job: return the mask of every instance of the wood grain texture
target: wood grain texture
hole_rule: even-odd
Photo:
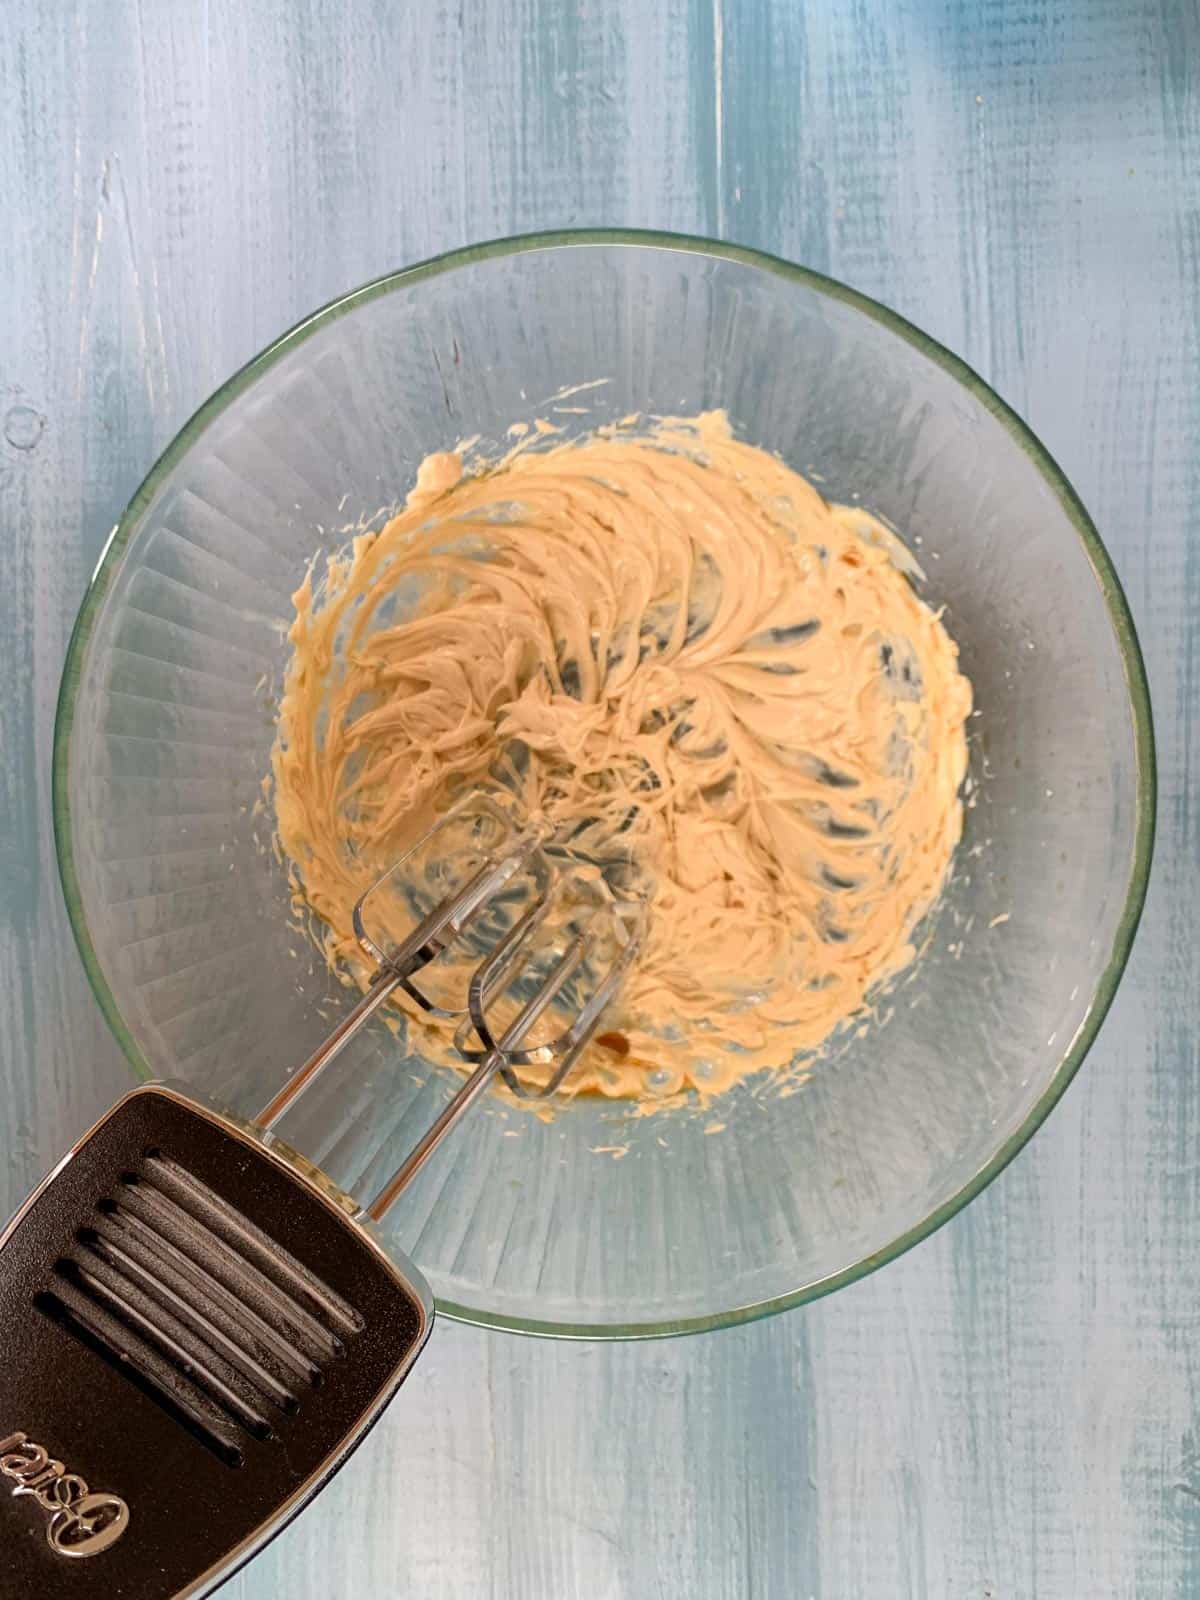
[[[736,1332],[645,1346],[546,1345],[444,1325],[399,1403],[325,1497],[227,1591],[249,1596],[707,1598],[1200,1596],[1200,1250],[1199,1067],[1200,697],[1200,19],[1194,4],[1119,0],[912,0],[888,6],[794,0],[256,0],[45,0],[0,8],[0,1091],[4,1212],[125,1081],[69,941],[50,834],[49,747],[59,668],[76,605],[108,529],[155,453],[219,380],[302,313],[362,279],[453,245],[530,228],[601,222],[718,232],[822,268],[896,307],[972,362],[1032,422],[1090,506],[1127,585],[1148,657],[1160,750],[1159,854],[1143,930],[1119,1000],[1081,1077],[1032,1147],[961,1217],[897,1265],[813,1308]]]

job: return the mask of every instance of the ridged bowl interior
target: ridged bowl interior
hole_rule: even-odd
[[[138,1072],[186,1082],[252,1116],[350,999],[289,926],[286,886],[263,801],[292,595],[312,557],[336,550],[350,526],[404,497],[422,456],[472,434],[501,440],[510,424],[545,416],[571,434],[629,413],[726,409],[739,434],[890,520],[914,546],[976,690],[971,772],[979,787],[955,873],[922,959],[863,1034],[840,1041],[799,1092],[785,1098],[753,1082],[709,1108],[634,1119],[617,1103],[575,1103],[548,1124],[492,1101],[457,1132],[387,1223],[453,1315],[532,1331],[622,1336],[715,1326],[781,1308],[853,1278],[926,1234],[989,1180],[1042,1120],[1082,1058],[1116,986],[1136,923],[1149,862],[1153,779],[1149,710],[1136,643],[1117,581],[1087,516],[1036,441],[969,370],[896,318],[825,279],[732,248],[644,236],[583,235],[516,241],[452,256],[369,286],[308,320],[225,385],[170,446],[123,518],[85,604],[66,669],[56,746],[56,820],[67,901],[97,994]],[[347,1189],[364,1194],[384,1177],[448,1096],[450,1079],[381,1027],[364,1037],[280,1132]]]

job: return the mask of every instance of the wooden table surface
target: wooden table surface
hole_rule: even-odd
[[[566,224],[622,224],[688,230],[764,247],[834,275],[896,308],[970,361],[1028,419],[1081,491],[1125,581],[1148,659],[1160,751],[1159,843],[1146,918],[1118,1001],[1080,1077],[1031,1147],[967,1212],[897,1264],[814,1307],[725,1334],[645,1345],[550,1344],[445,1325],[395,1407],[329,1492],[226,1591],[232,1596],[492,1596],[499,1600],[967,1597],[1200,1597],[1200,1073],[1200,815],[1200,15],[1170,0],[853,0],[5,0],[0,17],[0,1214],[7,1211],[127,1080],[76,957],[60,894],[50,826],[50,743],[59,670],[73,616],[109,527],[160,447],[223,377],[304,312],[365,278],[467,241]]]

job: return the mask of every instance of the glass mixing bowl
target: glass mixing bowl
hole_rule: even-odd
[[[570,435],[626,414],[727,410],[739,434],[815,477],[831,500],[858,500],[901,530],[926,569],[928,599],[944,608],[980,711],[970,724],[976,800],[928,950],[866,1031],[841,1042],[788,1099],[744,1085],[708,1110],[630,1119],[619,1103],[574,1103],[548,1124],[494,1101],[464,1121],[387,1224],[429,1275],[444,1313],[482,1323],[558,1335],[631,1336],[714,1328],[785,1308],[852,1280],[929,1234],[993,1178],[1050,1111],[1090,1046],[1121,976],[1142,902],[1151,854],[1154,782],[1150,706],[1126,600],[1092,523],[1046,451],[974,373],[894,314],[820,275],[735,247],[668,236],[586,233],[517,239],[450,255],[370,284],[308,318],[233,377],[190,421],[150,473],[115,531],[83,605],[65,669],[55,744],[55,815],[61,873],[78,943],[98,998],[137,1073],[183,1080],[251,1116],[351,999],[295,933],[262,799],[292,594],[312,557],[344,543],[346,527],[404,496],[425,453],[545,415]],[[280,1131],[351,1192],[372,1190],[448,1096],[448,1080],[381,1027],[360,1041]]]

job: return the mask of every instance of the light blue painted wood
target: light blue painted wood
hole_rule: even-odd
[[[221,378],[305,310],[370,275],[456,244],[528,228],[595,222],[715,231],[823,268],[896,307],[974,363],[1028,418],[1075,481],[1113,551],[1144,635],[1160,740],[1160,844],[1146,920],[1125,986],[1085,1071],[1034,1145],[967,1213],[894,1267],[810,1310],[732,1333],[644,1347],[551,1346],[444,1326],[399,1403],[326,1496],[228,1591],[250,1596],[706,1598],[1200,1596],[1200,1249],[1197,762],[1200,755],[1200,298],[1200,22],[1194,5],[1096,0],[825,5],[813,0],[428,0],[418,8],[377,0],[46,0],[0,10],[0,1118],[5,1212],[125,1081],[70,944],[52,853],[48,780],[53,703],[68,627],[107,529],[156,451]]]

